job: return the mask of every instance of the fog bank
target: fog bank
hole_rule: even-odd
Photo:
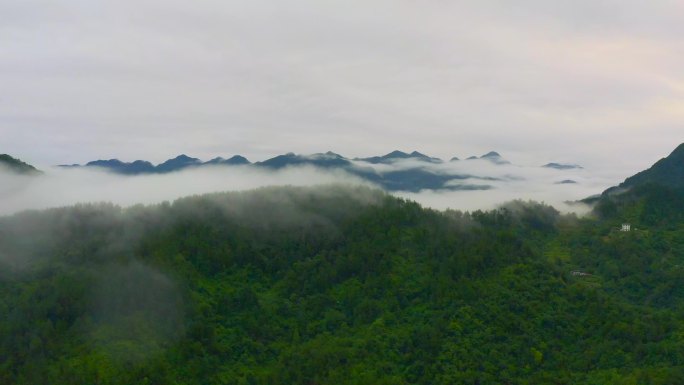
[[[110,202],[122,206],[156,203],[173,200],[185,196],[223,191],[242,191],[260,187],[285,185],[302,186],[337,183],[374,186],[368,182],[340,170],[324,170],[309,166],[291,167],[276,171],[252,167],[231,167],[217,166],[189,169],[174,173],[125,176],[90,168],[70,169],[47,169],[45,174],[38,177],[21,176],[0,171],[0,215],[9,215],[23,210],[59,207],[88,202]],[[490,190],[462,191],[438,190],[423,190],[417,193],[398,192],[394,195],[414,200],[425,206],[437,209],[455,209],[460,210],[491,209],[504,202],[515,199],[534,200],[555,206],[558,210],[581,212],[585,208],[577,206],[568,206],[565,202],[578,200],[598,193],[622,180],[622,176],[611,173],[598,174],[585,169],[563,170],[548,169],[534,166],[496,165],[484,160],[475,160],[432,164],[407,161],[388,165],[377,165],[375,170],[381,173],[418,167],[429,168],[431,172],[445,174],[466,174],[475,177],[463,180],[451,180],[450,185],[469,184],[490,185]]]
[[[273,185],[307,186],[342,182],[354,184],[368,184],[342,171],[324,172],[311,167],[290,168],[278,171],[241,167],[222,167],[218,166],[186,170],[174,173],[127,176],[119,175],[95,169],[49,169],[42,177],[32,177],[0,173],[0,215],[5,215],[29,209],[40,209],[64,206],[88,202],[111,202],[118,205],[127,206],[141,203],[146,204],[173,200],[184,196],[223,191],[238,191]]]

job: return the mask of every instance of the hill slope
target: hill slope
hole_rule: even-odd
[[[656,184],[669,187],[678,188],[684,187],[684,143],[682,143],[668,156],[661,159],[648,169],[640,172],[628,178],[617,187],[607,190],[604,194],[618,191],[640,185],[649,184]]]
[[[23,174],[40,174],[41,172],[31,165],[28,164],[7,154],[0,154],[0,166],[10,170],[16,173]]]
[[[614,232],[616,220],[596,221],[563,217],[548,206],[515,202],[493,212],[436,212],[367,188],[330,186],[315,188],[271,188],[242,193],[217,194],[181,199],[171,204],[123,209],[109,205],[85,205],[0,218],[0,356],[0,381],[4,384],[66,383],[231,384],[458,384],[543,383],[574,384],[638,383],[679,384],[684,378],[684,327],[681,323],[684,271],[675,267],[684,264],[684,233],[653,226],[648,234]],[[591,276],[573,276],[574,269]]]

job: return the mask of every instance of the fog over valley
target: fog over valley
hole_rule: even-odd
[[[504,202],[515,199],[533,200],[550,204],[562,211],[584,212],[586,208],[582,205],[567,205],[566,202],[579,200],[599,193],[624,179],[623,175],[608,171],[597,172],[577,166],[569,169],[514,164],[502,158],[495,162],[484,158],[454,161],[430,161],[420,158],[385,159],[378,157],[350,160],[346,167],[331,166],[319,167],[308,163],[282,164],[276,168],[251,165],[212,165],[184,168],[174,172],[123,175],[101,167],[40,167],[45,173],[39,176],[15,174],[6,169],[0,172],[0,216],[28,209],[39,209],[88,202],[111,202],[118,205],[128,206],[141,203],[148,204],[177,199],[184,196],[223,191],[240,191],[266,186],[288,185],[303,186],[338,183],[362,185],[383,188],[383,176],[390,175],[401,183],[391,191],[394,195],[414,200],[425,206],[441,210],[448,208],[462,210],[491,209]],[[439,188],[421,188],[426,177],[438,178]],[[320,156],[297,155],[298,163],[303,159],[321,160]]]

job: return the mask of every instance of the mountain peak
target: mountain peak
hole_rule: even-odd
[[[136,160],[129,164],[132,164],[130,165],[143,166],[152,166],[152,165],[149,161],[141,160]]]
[[[255,165],[274,169],[278,169],[286,167],[301,165],[308,165],[323,168],[346,167],[350,165],[349,160],[337,154],[331,152],[325,153],[320,153],[309,155],[297,155],[291,152],[284,155],[280,155],[260,162],[255,163]]]
[[[115,158],[114,159],[104,160],[97,160],[86,163],[84,167],[97,167],[109,170],[110,171],[125,174],[137,174],[149,172],[155,168],[150,162],[142,160],[137,160],[131,163],[124,162]]]
[[[225,159],[225,163],[234,164],[232,165],[245,164],[250,164],[249,160],[243,156],[239,155],[235,155],[230,158],[226,160]]]
[[[672,158],[673,157],[679,159],[684,159],[684,143],[682,143],[676,148],[672,152],[668,157],[668,158]]]
[[[199,159],[190,157],[184,154],[181,154],[172,159],[170,159],[156,166],[155,170],[159,172],[170,172],[179,170],[187,167],[201,164],[201,161]]]
[[[433,163],[441,163],[442,161],[441,159],[429,156],[424,154],[417,151],[413,151],[410,155],[410,157],[419,159]]]
[[[357,158],[354,160],[359,160],[374,164],[383,163],[391,163],[397,160],[402,159],[416,159],[433,163],[442,163],[441,159],[431,157],[417,151],[414,151],[409,154],[398,150],[396,150],[382,156],[377,156],[365,158]]]
[[[339,154],[335,153],[331,151],[328,151],[324,153],[316,153],[312,155],[308,156],[311,158],[326,159],[344,159],[344,157]]]
[[[501,158],[501,156],[498,152],[492,151],[489,152],[481,156],[480,158]]]
[[[251,164],[245,157],[239,155],[235,155],[230,158],[226,159],[222,157],[216,157],[202,164],[211,165],[238,165]]]
[[[499,153],[494,151],[491,151],[479,157],[479,159],[484,159],[496,164],[511,164],[507,160],[503,159]]]
[[[584,168],[579,165],[575,164],[564,164],[552,162],[544,165],[541,167],[547,168],[551,168],[559,170],[580,169]]]
[[[343,158],[343,156],[337,153],[331,151],[327,151],[325,154],[325,155],[338,158]]]
[[[22,161],[7,154],[0,154],[0,166],[3,166],[11,171],[15,173],[22,174],[41,174],[42,172],[37,169],[33,166]]]
[[[86,166],[101,167],[110,167],[123,165],[125,163],[115,158],[114,159],[104,160],[100,159],[100,160],[91,161],[87,163],[86,162]]]
[[[510,164],[510,162],[502,158],[499,153],[494,151],[489,152],[479,157],[477,156],[471,156],[464,159],[467,160],[478,160],[480,159],[489,161],[496,164]],[[457,157],[453,157],[450,161],[457,161],[460,159]]]
[[[185,154],[181,154],[177,156],[174,158],[169,160],[174,160],[191,161],[199,161],[199,159],[190,157]]]
[[[404,152],[397,150],[395,150],[383,156],[383,158],[406,158],[410,157],[410,155]]]

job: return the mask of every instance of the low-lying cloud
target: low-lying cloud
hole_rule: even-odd
[[[290,168],[279,171],[242,167],[217,167],[191,169],[173,173],[129,176],[119,175],[96,169],[49,169],[42,177],[32,177],[0,173],[0,216],[28,209],[39,209],[63,206],[86,202],[110,202],[120,205],[126,206],[142,203],[154,203],[172,200],[185,196],[222,191],[238,191],[273,185],[287,185],[304,186],[342,182],[361,184],[365,182],[342,171],[325,172],[311,167]]]
[[[325,170],[309,166],[290,167],[275,171],[256,167],[229,167],[217,166],[192,169],[166,174],[123,176],[96,169],[48,169],[44,175],[37,177],[20,176],[0,171],[0,215],[7,215],[29,209],[40,209],[64,206],[87,202],[111,202],[118,205],[127,206],[141,203],[146,204],[173,200],[184,196],[223,191],[238,191],[276,185],[310,186],[322,184],[343,183],[372,186],[372,184],[342,170]],[[497,165],[485,160],[456,161],[438,164],[409,160],[403,160],[387,165],[372,165],[380,173],[421,167],[438,174],[469,175],[473,178],[450,180],[446,185],[489,185],[491,189],[474,191],[424,190],[417,192],[396,192],[395,195],[414,200],[428,207],[439,209],[456,209],[461,210],[490,209],[503,202],[515,199],[533,200],[550,204],[562,211],[577,211],[582,209],[575,206],[567,206],[565,202],[578,200],[598,193],[620,181],[622,176],[595,173],[585,169],[561,170],[543,168],[537,166]],[[577,183],[561,183],[570,180]]]
[[[550,204],[562,211],[582,212],[586,210],[585,206],[569,203],[600,193],[608,187],[616,184],[624,178],[619,173],[607,171],[600,173],[582,168],[563,170],[534,166],[524,166],[512,164],[497,164],[485,159],[467,160],[439,163],[429,163],[406,158],[390,164],[374,165],[378,171],[388,172],[418,168],[429,170],[437,174],[471,176],[465,179],[454,179],[446,183],[447,187],[453,187],[473,185],[486,185],[492,188],[479,190],[451,190],[447,189],[437,190],[423,190],[417,193],[411,192],[397,192],[396,195],[417,201],[426,206],[438,209],[455,209],[462,210],[491,209],[504,202],[516,199],[533,200]]]

